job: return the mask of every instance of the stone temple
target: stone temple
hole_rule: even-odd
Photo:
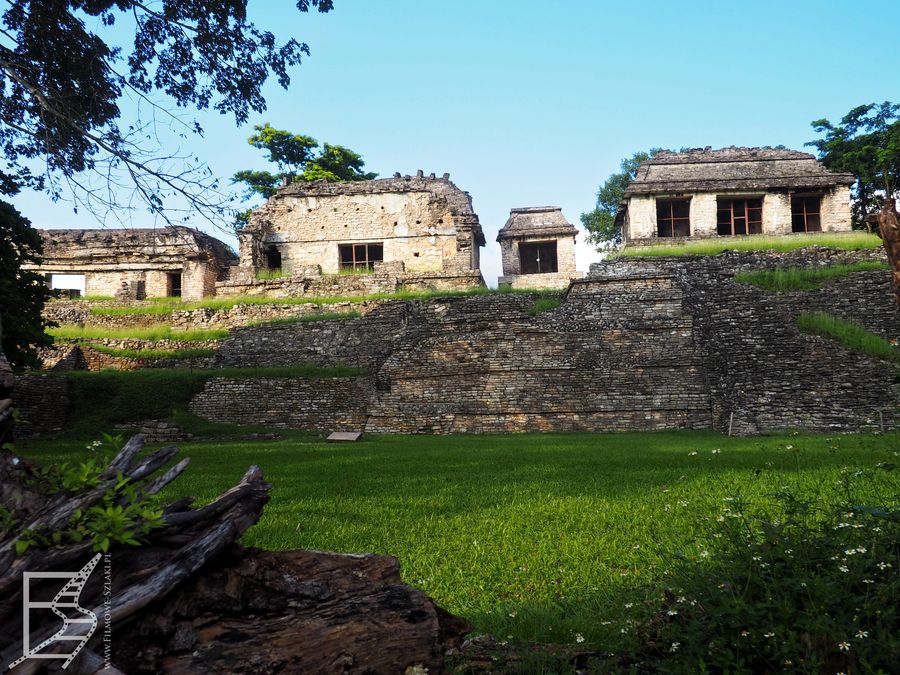
[[[446,174],[440,178],[420,172],[416,175],[364,181],[288,183],[252,214],[249,222],[239,233],[241,262],[220,290],[224,294],[251,292],[261,279],[291,278],[295,287],[301,278],[307,290],[331,285],[321,277],[348,276],[370,277],[358,291],[388,291],[428,288],[453,290],[484,286],[480,271],[480,249],[486,242],[469,194],[459,189]]]
[[[708,148],[676,152],[663,151],[640,165],[635,178],[627,187],[617,217],[626,245],[642,245],[698,238],[755,234],[788,235],[792,233],[850,231],[850,186],[856,178],[851,174],[831,172],[809,154],[781,148],[753,148],[729,147],[716,150]]]
[[[500,285],[506,285],[516,288],[567,288],[571,280],[583,277],[576,270],[575,250],[576,228],[566,220],[559,207],[546,207],[512,208],[508,220],[498,233],[497,240],[501,246],[503,274],[498,281]]]
[[[196,300],[215,293],[215,283],[225,278],[231,265],[236,262],[234,254],[224,243],[197,230],[186,227],[166,227],[154,229],[40,230],[43,242],[43,262],[38,266],[27,266],[46,275],[51,288],[65,291],[71,296],[115,296],[121,299],[141,299],[155,297],[180,297],[186,300]]]

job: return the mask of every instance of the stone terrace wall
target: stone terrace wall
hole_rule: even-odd
[[[15,431],[17,436],[35,437],[60,431],[64,426],[70,404],[67,379],[58,375],[38,374],[33,375],[16,375],[13,394],[14,402],[24,423],[17,424]]]
[[[825,249],[808,249],[787,253],[761,252],[663,258],[624,258],[592,266],[591,274],[634,273],[662,267],[676,275],[684,291],[686,309],[694,316],[695,328],[709,375],[715,428],[726,431],[731,423],[735,434],[752,434],[789,427],[818,431],[878,429],[880,409],[889,423],[894,423],[900,392],[895,369],[887,363],[846,350],[834,341],[801,333],[795,326],[796,315],[806,311],[823,311],[858,323],[890,340],[900,336],[900,313],[891,296],[889,272],[885,270],[856,273],[814,291],[775,293],[732,280],[735,273],[744,270],[815,266],[870,260],[884,260],[883,250],[850,252]]]
[[[299,428],[325,432],[358,430],[364,427],[366,419],[366,404],[371,396],[371,382],[366,378],[343,378],[322,380],[266,378],[253,380],[226,378],[213,378],[207,382],[202,392],[191,401],[189,408],[195,414],[216,422],[244,425],[262,425],[285,428]]]
[[[376,376],[377,397],[367,424],[368,431],[402,433],[429,432],[433,433],[708,428],[710,424],[710,401],[701,362],[693,343],[691,318],[681,312],[681,291],[671,274],[637,274],[629,279],[598,279],[574,284],[562,307],[530,317],[531,298],[519,296],[491,296],[421,304],[420,314],[409,319],[409,326]]]

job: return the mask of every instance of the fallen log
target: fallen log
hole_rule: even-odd
[[[386,556],[358,556],[306,551],[264,552],[240,548],[235,542],[260,517],[270,489],[258,467],[250,467],[237,484],[209,504],[192,510],[193,498],[183,498],[163,508],[162,526],[150,532],[141,547],[117,546],[108,555],[109,580],[92,573],[80,590],[80,605],[98,621],[68,625],[65,635],[82,640],[66,673],[98,673],[98,663],[126,672],[290,672],[393,673],[420,666],[432,673],[442,672],[445,652],[460,643],[470,624],[441,610],[424,594],[401,583],[398,561]],[[15,543],[24,527],[46,531],[65,527],[76,511],[110,499],[110,488],[126,476],[136,490],[115,495],[113,503],[126,504],[128,500],[156,493],[186,470],[187,458],[153,478],[178,452],[171,445],[141,457],[143,437],[132,437],[101,474],[97,485],[74,494],[39,495],[35,490],[36,468],[7,452],[0,454],[0,496],[15,509],[20,526],[0,536],[0,668],[21,660],[10,672],[19,675],[42,672],[48,661],[23,657],[22,581],[25,571],[78,571],[94,554],[91,540],[31,550],[17,557]],[[48,611],[29,626],[28,646],[43,645],[41,653],[70,655],[75,640],[57,641],[62,621]],[[112,660],[100,658],[107,621],[112,629]],[[45,579],[35,589],[52,597],[62,583]]]

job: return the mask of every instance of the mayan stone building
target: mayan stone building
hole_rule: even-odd
[[[566,220],[559,207],[548,206],[511,209],[509,218],[498,234],[497,239],[501,247],[503,276],[499,277],[499,284],[522,288],[567,288],[571,280],[583,276],[576,271],[575,249],[576,227]]]
[[[181,297],[186,300],[195,300],[215,293],[215,283],[226,276],[228,268],[235,262],[235,256],[224,243],[197,230],[186,227],[167,227],[154,229],[39,230],[43,241],[43,261],[41,265],[28,267],[46,275],[52,288],[67,291],[70,295],[115,296],[121,299],[142,299],[152,297]]]
[[[849,186],[856,180],[851,174],[830,172],[811,155],[787,149],[731,147],[717,150],[707,148],[676,152],[663,151],[640,165],[635,178],[626,189],[617,217],[626,245],[644,245],[682,239],[755,234],[786,235],[793,233],[847,231],[851,230]]]
[[[251,215],[250,222],[239,232],[240,262],[229,282],[218,287],[221,294],[260,292],[252,287],[268,287],[302,293],[331,292],[343,289],[365,292],[400,290],[406,288],[468,288],[483,285],[480,270],[480,248],[486,242],[469,194],[459,189],[446,174],[441,178],[425,177],[420,170],[417,175],[365,181],[294,183],[285,186]],[[293,280],[279,283],[259,283],[274,278]]]

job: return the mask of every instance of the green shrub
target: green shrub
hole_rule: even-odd
[[[796,320],[796,324],[801,331],[837,340],[847,349],[896,363],[900,363],[900,349],[884,338],[867,330],[862,326],[854,322],[843,320],[823,312],[801,313]]]
[[[890,268],[886,263],[875,261],[864,261],[851,264],[840,264],[821,267],[799,267],[749,271],[736,274],[734,278],[736,282],[751,284],[764,289],[777,292],[800,290],[812,290],[820,287],[831,281],[845,277],[855,272],[877,270],[886,270]]]
[[[738,498],[724,502],[709,548],[713,550],[705,564],[684,559],[674,568],[674,586],[660,610],[639,626],[640,659],[654,671],[674,673],[720,672],[743,673],[787,672],[804,673],[897,672],[900,652],[900,485],[888,476],[894,465],[882,463],[870,472],[845,470],[836,488],[812,498],[800,498],[783,489],[767,503],[752,507]],[[864,506],[856,499],[856,481],[871,480],[884,502]]]

